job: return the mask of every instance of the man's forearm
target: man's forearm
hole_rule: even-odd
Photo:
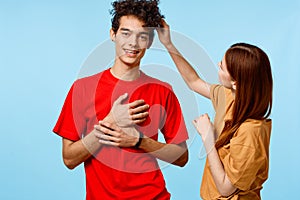
[[[80,140],[76,141],[76,142],[63,138],[63,159],[65,164],[69,169],[73,169],[83,162],[85,161],[89,158],[100,149],[101,145],[98,140],[95,136],[93,132],[94,130],[93,131]]]
[[[95,133],[100,143],[107,145],[115,146],[120,147],[135,147],[139,142],[139,133],[137,129],[133,126],[125,127],[119,127],[113,123],[109,123],[102,121],[104,122],[100,122],[100,125],[95,126],[95,130],[100,131]],[[174,165],[183,166],[187,163],[188,159],[188,152],[185,141],[180,144],[165,144],[144,136],[140,143],[138,147],[139,148],[161,160],[174,164]]]
[[[187,150],[185,142],[182,143],[177,145],[178,144],[167,144],[159,142],[148,137],[144,137],[140,144],[139,148],[144,150],[144,151],[149,153],[159,159],[175,165],[183,167],[187,162],[188,160],[188,150]]]
[[[96,130],[94,129],[82,139],[75,142],[67,139],[63,138],[63,159],[65,164],[69,169],[73,169],[83,162],[85,161],[98,151],[101,148],[102,144],[100,143],[98,138],[94,134]],[[110,122],[113,120],[111,116],[112,115],[107,115],[104,120]]]

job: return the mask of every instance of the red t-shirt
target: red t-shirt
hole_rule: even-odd
[[[180,105],[170,85],[148,76],[141,72],[141,76],[137,80],[131,81],[123,81],[114,77],[109,69],[95,75],[77,80],[72,86],[68,94],[58,120],[53,131],[62,137],[74,141],[79,140],[93,130],[94,125],[106,117],[111,108],[114,101],[121,95],[125,93],[129,95],[128,101],[131,102],[140,99],[144,99],[146,103],[150,105],[149,113],[149,117],[141,124],[137,128],[147,136],[155,140],[158,140],[158,129],[162,133],[167,143],[171,143],[178,144],[188,139],[188,136],[181,110]],[[86,199],[135,199],[139,200],[160,199],[170,199],[170,195],[166,188],[164,179],[155,157],[141,150],[132,148],[122,148],[110,146],[102,146],[98,152],[84,163],[86,175]]]

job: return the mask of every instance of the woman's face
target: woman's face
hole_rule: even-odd
[[[231,77],[227,69],[226,61],[225,60],[225,55],[222,60],[223,61],[218,62],[219,70],[218,74],[220,83],[225,86],[225,87],[229,89],[233,89],[233,86],[234,82]]]

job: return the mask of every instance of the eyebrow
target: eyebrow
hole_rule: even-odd
[[[121,31],[124,31],[133,32],[133,31],[127,28],[120,28]],[[149,35],[149,32],[145,31],[141,31],[143,32],[139,32],[139,34],[142,34]]]
[[[124,28],[120,28],[120,30],[125,31],[130,31],[130,29]]]

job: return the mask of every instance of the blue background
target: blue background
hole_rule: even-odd
[[[84,199],[85,195],[84,173],[82,165],[71,172],[64,166],[61,157],[61,139],[51,132],[56,121],[68,89],[77,77],[82,64],[92,50],[100,43],[108,39],[109,35],[111,0],[92,0],[88,1],[68,0],[64,1],[52,0],[39,1],[35,0],[20,1],[14,0],[0,0],[0,92],[1,124],[0,129],[1,139],[0,199]],[[160,8],[171,28],[183,34],[203,47],[208,53],[215,65],[222,57],[227,48],[233,43],[242,41],[258,45],[269,54],[273,71],[274,84],[273,127],[270,151],[270,166],[269,177],[262,191],[262,199],[297,199],[300,188],[298,168],[300,168],[299,149],[299,119],[300,107],[299,82],[300,68],[299,64],[300,26],[300,0],[283,1],[263,1],[255,0],[247,2],[237,1],[203,1],[189,0],[181,1],[161,0]],[[163,169],[168,188],[174,200],[189,199],[199,199],[199,190],[204,160],[198,158],[202,140],[197,136],[190,147],[190,159],[185,168],[167,167]],[[202,107],[199,114],[212,111],[206,99],[198,98],[198,104],[207,105],[207,109]]]

